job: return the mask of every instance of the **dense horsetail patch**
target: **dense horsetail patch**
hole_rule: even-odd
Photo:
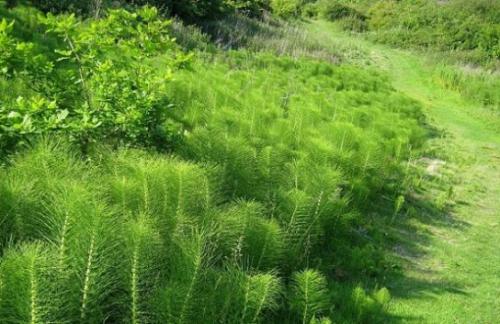
[[[388,268],[381,246],[371,238],[378,234],[374,221],[394,217],[403,208],[411,179],[409,162],[425,143],[427,132],[420,104],[393,89],[387,77],[371,68],[332,64],[314,59],[237,51],[185,54],[169,34],[169,25],[154,8],[135,11],[112,10],[98,20],[83,20],[72,15],[38,15],[21,26],[2,20],[0,27],[0,47],[10,51],[1,57],[0,90],[0,108],[0,149],[4,152],[0,174],[0,323],[256,323],[260,322],[325,323],[332,321],[378,321],[390,294],[384,288],[341,287],[340,281],[357,282],[358,278],[380,275]],[[36,30],[27,41],[24,28]],[[23,7],[8,12],[22,17]]]
[[[46,140],[14,158],[0,178],[3,256],[0,268],[0,317],[6,321],[161,322],[254,322],[283,319],[289,322],[323,320],[322,316],[332,316],[330,305],[339,302],[329,294],[327,275],[332,266],[350,271],[351,275],[372,271],[369,265],[377,254],[373,247],[352,237],[351,228],[367,225],[366,213],[376,211],[369,203],[383,196],[395,200],[405,189],[406,159],[422,144],[425,133],[418,104],[393,90],[383,76],[359,68],[260,55],[254,59],[242,52],[215,57],[209,68],[201,70],[201,60],[172,81],[170,96],[177,108],[164,127],[177,133],[170,157],[129,149],[115,152],[99,149],[81,156],[75,147],[57,140]],[[351,313],[368,318],[379,308],[362,306],[352,295],[338,307],[359,307]],[[14,300],[7,297],[16,289],[23,292]],[[363,291],[363,298],[379,303]]]

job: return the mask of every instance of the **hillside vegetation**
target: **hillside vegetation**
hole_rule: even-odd
[[[429,218],[449,210],[455,192],[447,176],[434,185],[423,160],[446,157],[433,143],[443,134],[429,123],[424,104],[393,85],[391,75],[382,70],[367,48],[323,40],[298,17],[318,17],[372,25],[377,18],[387,24],[376,32],[377,40],[384,41],[384,31],[395,27],[394,17],[378,17],[383,7],[410,4],[386,2],[371,6],[362,1],[350,3],[278,0],[150,1],[34,1],[0,1],[0,323],[383,323],[397,320],[390,315],[391,288],[402,273],[402,262],[391,253],[393,243],[399,239],[395,229],[409,227],[422,214]],[[475,77],[443,63],[433,72],[440,87],[460,90],[465,97],[493,111],[498,104],[497,75],[483,70]],[[494,66],[498,48],[481,45],[479,53],[463,47],[464,54],[476,55],[483,68]],[[473,78],[478,90],[463,86]],[[441,43],[439,49],[449,51],[453,46]]]
[[[319,0],[304,8],[304,14],[309,17],[319,17],[339,23],[345,30],[363,33],[370,40],[399,47],[410,48],[425,52],[439,62],[434,72],[437,85],[461,92],[465,97],[490,107],[498,114],[500,107],[499,91],[500,79],[498,72],[500,65],[500,2],[492,0],[468,1],[459,0],[439,1],[432,0],[404,1],[326,0]]]

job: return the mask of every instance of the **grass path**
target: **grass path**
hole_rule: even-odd
[[[433,125],[443,130],[449,135],[438,141],[450,154],[448,164],[453,166],[458,183],[454,187],[456,204],[450,215],[443,215],[443,221],[438,222],[414,220],[418,233],[405,233],[401,238],[418,247],[420,253],[409,258],[405,265],[404,276],[391,280],[390,289],[394,297],[389,310],[395,322],[440,323],[498,323],[500,316],[500,134],[491,128],[486,127],[486,121],[472,113],[480,108],[463,100],[458,93],[438,87],[432,82],[432,73],[426,60],[416,54],[371,43],[363,39],[340,32],[332,25],[321,21],[310,25],[312,33],[326,42],[348,44],[368,53],[376,65],[387,71],[397,89],[424,103],[426,114]]]

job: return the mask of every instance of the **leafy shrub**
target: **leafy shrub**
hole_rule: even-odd
[[[244,14],[248,16],[252,16],[256,17],[258,16],[262,16],[262,11],[266,10],[270,10],[270,4],[271,0],[225,0],[226,4],[231,8],[232,8],[238,12]]]
[[[385,27],[389,26],[394,23],[394,20],[399,9],[396,1],[380,1],[375,4],[371,7],[369,11],[369,15],[370,19],[369,20],[370,28],[375,30],[379,29],[383,29]]]
[[[119,0],[115,1],[103,0],[81,0],[77,1],[71,0],[30,0],[32,4],[43,12],[62,13],[73,13],[83,16],[100,16],[109,8],[123,7],[132,8],[147,5],[155,6],[164,12],[172,16],[181,18],[191,23],[202,20],[218,18],[228,13],[237,12],[251,16],[261,16],[263,10],[270,10],[270,0]]]
[[[302,15],[307,18],[314,18],[318,16],[319,14],[319,9],[317,3],[312,2],[308,2],[307,4],[306,2],[302,8]]]
[[[349,4],[342,1],[330,1],[326,0],[322,1],[321,0],[315,5],[318,9],[319,15],[323,18],[330,21],[339,21],[342,27],[347,30],[350,30],[359,32],[367,30],[367,25],[366,21],[367,17],[360,11],[359,11]]]
[[[253,17],[257,17],[261,16],[264,10],[269,10],[271,0],[189,0],[156,0],[152,2],[159,7],[165,7],[171,14],[192,22],[195,21],[218,18],[224,15],[236,12]]]
[[[167,33],[170,22],[159,19],[156,9],[146,7],[134,13],[123,10],[110,11],[106,19],[94,20],[84,24],[73,15],[55,16],[50,14],[42,20],[46,36],[55,38],[57,46],[54,50],[55,54],[43,52],[37,44],[21,41],[9,35],[12,25],[2,21],[1,46],[8,46],[11,52],[7,51],[2,55],[2,69],[8,78],[20,80],[28,90],[22,96],[15,98],[3,98],[0,107],[2,122],[0,133],[0,147],[7,149],[33,135],[56,131],[68,133],[76,140],[84,144],[96,140],[134,144],[159,145],[165,137],[157,126],[164,122],[169,104],[166,94],[166,86],[174,69],[185,62],[187,57],[179,52],[172,38]],[[163,69],[157,69],[152,58],[160,53],[168,53],[162,61]]]
[[[339,22],[343,29],[346,30],[358,32],[363,32],[367,30],[367,25],[365,20],[354,16],[348,16],[339,20]]]
[[[349,5],[345,4],[341,1],[331,1],[325,0],[318,3],[319,11],[321,16],[326,19],[332,21],[348,17],[354,18],[362,20],[366,19],[366,17],[358,11]]]
[[[473,12],[483,17],[485,17],[486,21],[490,21],[494,23],[500,23],[500,3],[496,1],[484,0],[469,1],[465,0],[454,0],[449,3],[452,10],[459,11]]]
[[[168,0],[165,7],[169,10],[171,14],[179,16],[190,21],[194,21],[201,18],[205,18],[216,17],[224,11],[225,7],[224,0],[200,0],[202,1],[194,0]],[[157,1],[161,2],[156,5],[165,5],[164,1]]]
[[[68,0],[30,0],[31,4],[44,12],[60,13],[65,12],[71,12],[82,15],[91,13],[91,9],[97,9],[92,5],[96,4],[103,3],[103,1],[89,0],[82,0],[78,1]]]
[[[4,17],[0,22],[0,65],[2,74],[6,74],[8,71],[10,62],[13,58],[15,54],[14,53],[14,40],[8,35],[11,33],[14,23],[15,22],[8,22]]]
[[[97,16],[108,8],[120,6],[127,7],[131,7],[147,5],[152,5],[165,11],[170,13],[174,16],[178,16],[191,22],[201,18],[208,18],[215,17],[223,12],[226,8],[226,0],[134,0],[119,0],[114,2],[106,0],[82,0],[78,1],[70,0],[31,0],[32,5],[44,12],[59,13],[73,13],[80,16]]]
[[[302,0],[271,0],[270,4],[272,11],[272,12],[281,17],[287,18],[288,17],[296,17],[300,15]]]

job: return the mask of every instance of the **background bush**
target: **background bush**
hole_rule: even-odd
[[[500,58],[500,3],[496,1],[485,1],[471,2],[455,0],[442,3],[435,1],[422,0],[418,1],[379,1],[368,10],[369,21],[369,28],[374,31],[373,37],[380,41],[396,45],[431,48],[443,51],[453,51],[452,55],[460,59],[495,68]]]
[[[300,15],[301,9],[303,2],[302,0],[271,0],[271,3],[270,1],[272,12],[281,17],[287,18],[288,17],[296,17]]]
[[[173,16],[180,17],[189,22],[197,22],[202,19],[213,19],[232,12],[237,12],[251,16],[260,16],[263,10],[270,10],[270,0],[120,0],[116,1],[104,0],[83,0],[79,1],[69,0],[31,0],[30,2],[36,7],[45,12],[51,12],[55,13],[70,12],[86,16],[94,16],[104,12],[108,8],[114,8],[121,6],[130,8],[147,5],[155,6],[163,12]]]

